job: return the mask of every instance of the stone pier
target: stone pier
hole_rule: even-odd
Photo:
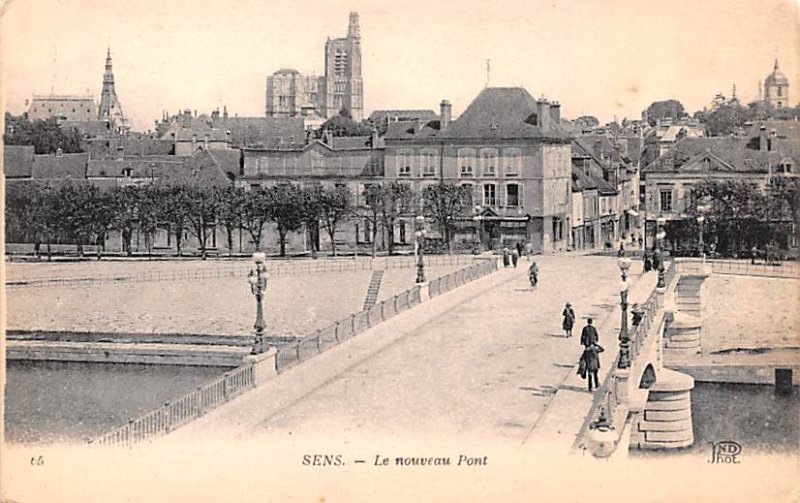
[[[668,449],[686,447],[692,445],[694,441],[691,408],[691,391],[694,386],[694,379],[689,375],[667,369],[662,369],[657,380],[649,390],[649,394],[643,412],[639,413],[633,422],[630,441],[630,446],[642,449]]]
[[[703,259],[676,259],[679,277],[674,292],[673,312],[672,318],[665,331],[664,349],[667,353],[678,354],[696,354],[702,352],[701,337],[702,327],[703,283],[710,274],[710,270]]]

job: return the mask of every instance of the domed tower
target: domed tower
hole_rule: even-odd
[[[122,133],[126,130],[127,126],[125,117],[115,91],[115,87],[110,47],[107,52],[100,103],[98,110],[98,119],[102,121],[108,121],[110,124],[110,129],[118,133]]]
[[[764,99],[765,103],[769,104],[776,108],[781,108],[785,106],[789,106],[789,83],[787,78],[779,69],[777,58],[776,58],[773,71],[765,80],[764,85]]]

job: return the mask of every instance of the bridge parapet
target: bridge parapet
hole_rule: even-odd
[[[630,337],[630,367],[621,369],[619,355],[614,359],[611,370],[598,392],[603,399],[595,402],[591,411],[589,426],[579,433],[576,446],[585,445],[592,449],[602,442],[607,442],[609,437],[614,436],[614,448],[609,450],[609,455],[619,446],[619,442],[627,438],[627,432],[631,423],[632,413],[643,410],[646,399],[639,390],[643,384],[649,387],[656,379],[656,372],[661,369],[660,349],[665,321],[665,295],[672,287],[676,278],[675,263],[670,261],[664,272],[664,288],[656,288],[648,293],[646,299],[640,303],[641,320],[634,325]],[[599,429],[594,427],[601,419],[601,415],[610,419],[613,429]],[[641,403],[638,407],[631,405]]]

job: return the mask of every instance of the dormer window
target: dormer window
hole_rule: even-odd
[[[127,178],[130,178],[132,175],[132,169],[128,167],[129,168],[124,168],[122,171],[123,176]]]

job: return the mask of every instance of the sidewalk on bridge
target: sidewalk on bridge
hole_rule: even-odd
[[[599,392],[588,392],[587,381],[577,375],[577,360],[576,365],[562,384],[545,410],[523,443],[522,450],[548,448],[566,454],[570,452],[595,402],[599,402],[603,398]],[[601,386],[611,369],[612,364],[619,351],[618,338],[621,317],[619,303],[619,296],[615,296],[616,306],[606,318],[597,324],[599,335],[599,344],[604,348],[604,352],[600,353],[600,370],[598,375]],[[644,303],[657,284],[657,272],[642,274],[641,263],[635,261],[631,270],[628,304]],[[576,326],[576,337],[582,327]]]
[[[520,270],[501,266],[497,272],[466,284],[427,301],[402,313],[282,373],[263,384],[235,398],[229,402],[184,426],[159,441],[166,443],[190,441],[200,435],[212,433],[215,438],[235,438],[245,435],[273,416],[347,371],[460,305],[500,285],[512,280]]]

